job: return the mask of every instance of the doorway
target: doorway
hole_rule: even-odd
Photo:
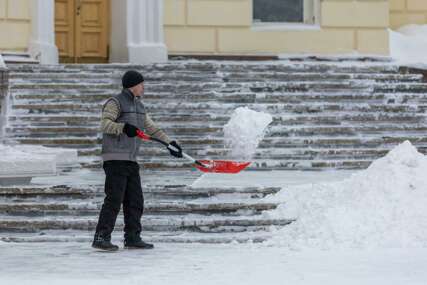
[[[55,40],[59,53],[59,59],[60,63],[108,63],[109,48],[110,12],[110,0],[55,0]]]

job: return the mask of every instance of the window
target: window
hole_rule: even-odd
[[[316,7],[315,2],[318,0],[253,0],[253,17],[254,23],[295,23],[312,24],[316,23],[315,14]]]

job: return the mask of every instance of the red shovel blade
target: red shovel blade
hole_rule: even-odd
[[[196,168],[197,168],[201,171],[207,173],[234,173],[232,174],[238,173],[250,165],[251,162],[237,162],[233,161],[217,160],[199,160],[200,164],[201,162],[205,167],[195,164]]]

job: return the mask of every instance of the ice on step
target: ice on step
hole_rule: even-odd
[[[267,126],[274,120],[270,114],[255,111],[245,107],[238,107],[233,113],[229,122],[224,127],[225,144],[227,148],[230,148],[232,158],[237,159],[250,159],[254,155],[259,142],[263,139]]]

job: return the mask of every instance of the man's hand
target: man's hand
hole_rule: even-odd
[[[175,157],[182,158],[183,156],[181,147],[178,145],[176,141],[171,141],[167,147],[171,155]]]
[[[123,129],[123,133],[124,133],[129,137],[133,138],[133,137],[137,136],[137,132],[138,128],[130,124],[126,123],[125,124]]]

